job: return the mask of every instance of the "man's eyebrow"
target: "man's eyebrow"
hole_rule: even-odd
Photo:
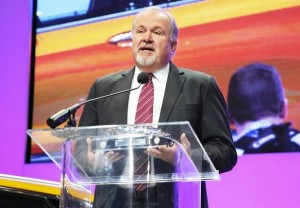
[[[155,27],[151,28],[151,30],[158,29],[165,30],[160,26],[153,26]],[[139,25],[135,27],[137,28],[141,28],[145,29],[147,27],[143,25]]]
[[[141,28],[139,27],[145,28],[145,26],[143,25],[137,25],[136,28]]]
[[[161,26],[156,26],[152,29],[159,29],[164,30]]]

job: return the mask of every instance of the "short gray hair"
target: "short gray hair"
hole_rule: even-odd
[[[170,21],[171,31],[170,39],[172,43],[173,42],[177,41],[178,35],[179,30],[178,29],[176,22],[172,14],[171,14],[167,11],[157,6],[150,6],[139,12],[134,19],[132,26],[132,30],[135,25],[136,19],[140,14],[153,10],[156,11],[161,12],[167,15]]]

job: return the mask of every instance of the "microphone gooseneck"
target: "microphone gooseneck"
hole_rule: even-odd
[[[55,128],[64,122],[68,119],[69,119],[68,125],[75,127],[76,125],[75,118],[75,114],[79,107],[87,103],[113,96],[127,92],[138,89],[141,85],[146,83],[147,82],[148,82],[149,77],[147,73],[143,72],[142,72],[138,75],[137,80],[140,86],[117,92],[103,96],[94,98],[89,100],[83,101],[85,102],[78,103],[66,109],[64,109],[58,112],[49,118],[48,118],[46,122],[49,127],[53,129]]]

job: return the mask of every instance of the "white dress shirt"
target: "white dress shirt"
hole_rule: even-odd
[[[152,81],[154,86],[154,98],[153,115],[153,119],[152,123],[158,123],[165,91],[168,76],[169,72],[169,62],[166,66],[154,72],[153,75]],[[127,121],[128,124],[134,124],[135,122],[136,111],[140,93],[143,86],[143,84],[141,87],[136,90],[131,91],[129,97]],[[134,76],[132,81],[131,88],[137,87],[139,84],[137,80],[137,78],[140,72],[143,72],[137,67],[135,67],[135,69]]]

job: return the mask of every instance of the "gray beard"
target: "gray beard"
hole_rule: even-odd
[[[145,57],[147,58],[140,56],[142,55],[137,54],[136,59],[137,63],[143,66],[149,66],[155,63],[156,59],[156,58],[155,54],[149,57]]]

